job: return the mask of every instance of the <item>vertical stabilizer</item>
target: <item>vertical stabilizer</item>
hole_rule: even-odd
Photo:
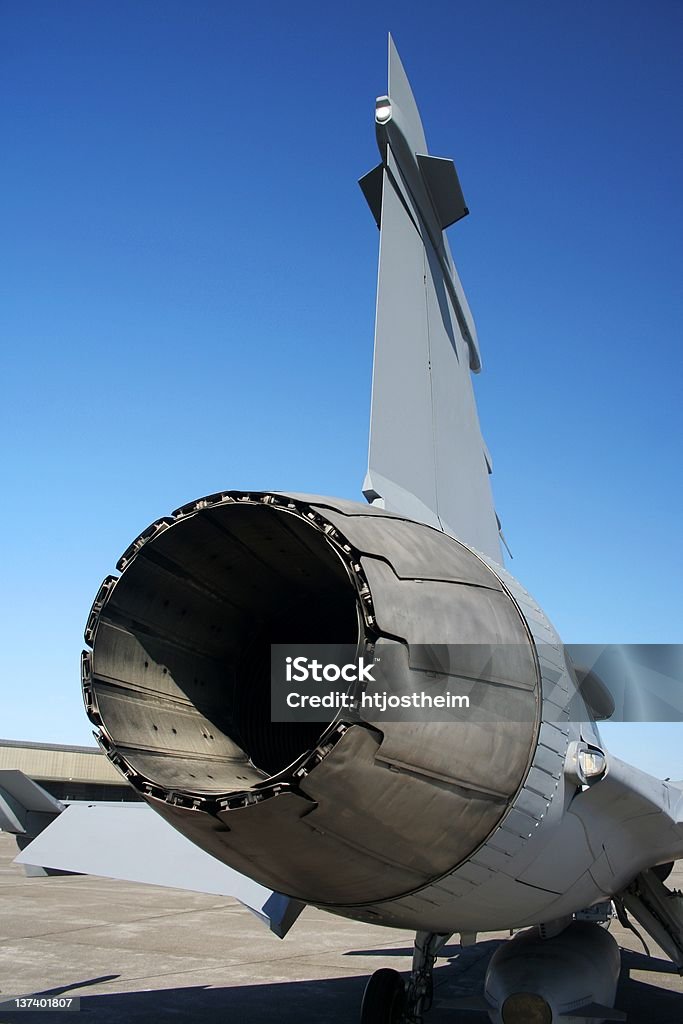
[[[389,38],[389,93],[376,101],[376,132],[382,163],[360,182],[380,228],[380,243],[369,460],[364,492],[368,500],[446,531],[502,563],[498,524],[489,480],[490,462],[480,431],[471,378],[481,367],[475,326],[443,230],[468,213],[453,161],[429,156],[418,108],[396,48]]]

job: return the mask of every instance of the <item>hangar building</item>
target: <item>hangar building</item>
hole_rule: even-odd
[[[129,801],[139,799],[133,789],[125,783],[103,753],[98,747],[64,745],[0,739],[0,769],[13,769],[20,770],[56,798],[63,801],[82,800]]]

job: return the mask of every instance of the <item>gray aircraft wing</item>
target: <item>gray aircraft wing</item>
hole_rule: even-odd
[[[368,469],[363,491],[369,501],[447,532],[502,563],[498,523],[489,478],[492,464],[481,434],[470,375],[482,368],[475,325],[443,231],[468,213],[453,161],[429,155],[420,116],[397,50],[389,38],[389,93],[376,102],[376,131],[382,162],[359,182],[380,229],[380,246]]]
[[[32,840],[15,859],[16,863],[36,868],[87,874],[233,897],[243,904],[277,936],[283,938],[306,905],[275,892],[227,866],[199,848],[143,803],[73,803],[65,808],[46,793],[44,803],[36,807],[36,799],[43,791],[20,772],[0,772],[0,827]]]

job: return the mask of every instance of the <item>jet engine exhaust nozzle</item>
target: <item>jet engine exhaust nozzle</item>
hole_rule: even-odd
[[[206,851],[275,890],[320,905],[347,907],[417,890],[465,861],[496,828],[524,781],[536,745],[538,729],[539,675],[534,645],[520,608],[497,574],[471,549],[437,530],[366,505],[321,497],[232,491],[201,499],[156,522],[129,547],[117,566],[122,575],[105,579],[89,617],[83,661],[83,689],[87,711],[111,760],[154,808]],[[395,689],[446,686],[454,674],[476,689],[478,709],[497,711],[497,721],[472,720],[451,721],[380,721],[340,711],[331,722],[273,722],[270,703],[270,645],[293,642],[351,646],[368,657],[391,649],[399,669],[389,682]],[[433,669],[438,645],[462,645],[463,661],[443,675]],[[490,645],[493,655],[473,665],[475,644]],[[415,843],[415,835],[430,835],[430,844]]]

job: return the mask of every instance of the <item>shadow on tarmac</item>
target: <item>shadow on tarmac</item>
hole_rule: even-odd
[[[80,996],[81,1013],[97,1024],[119,1024],[123,1021],[135,1024],[161,1024],[171,1020],[176,1024],[229,1024],[270,1024],[274,1020],[284,1024],[357,1024],[366,977],[354,977],[223,987],[194,986]],[[425,1024],[485,1024],[487,1018],[480,1013],[439,1009],[438,999],[481,993],[487,964],[500,940],[489,940],[463,948],[451,944],[443,950],[447,959],[435,969],[435,1007],[425,1018]],[[628,1024],[679,1024],[683,1018],[683,994],[630,978],[630,970],[677,976],[667,961],[623,949],[623,965],[616,1006],[628,1013]],[[69,1024],[65,1013],[29,1012],[20,1015],[24,1024]],[[79,996],[81,988],[116,979],[106,976],[50,990],[50,994],[69,991]],[[397,948],[380,950],[352,950],[345,955],[405,956],[410,950]]]

